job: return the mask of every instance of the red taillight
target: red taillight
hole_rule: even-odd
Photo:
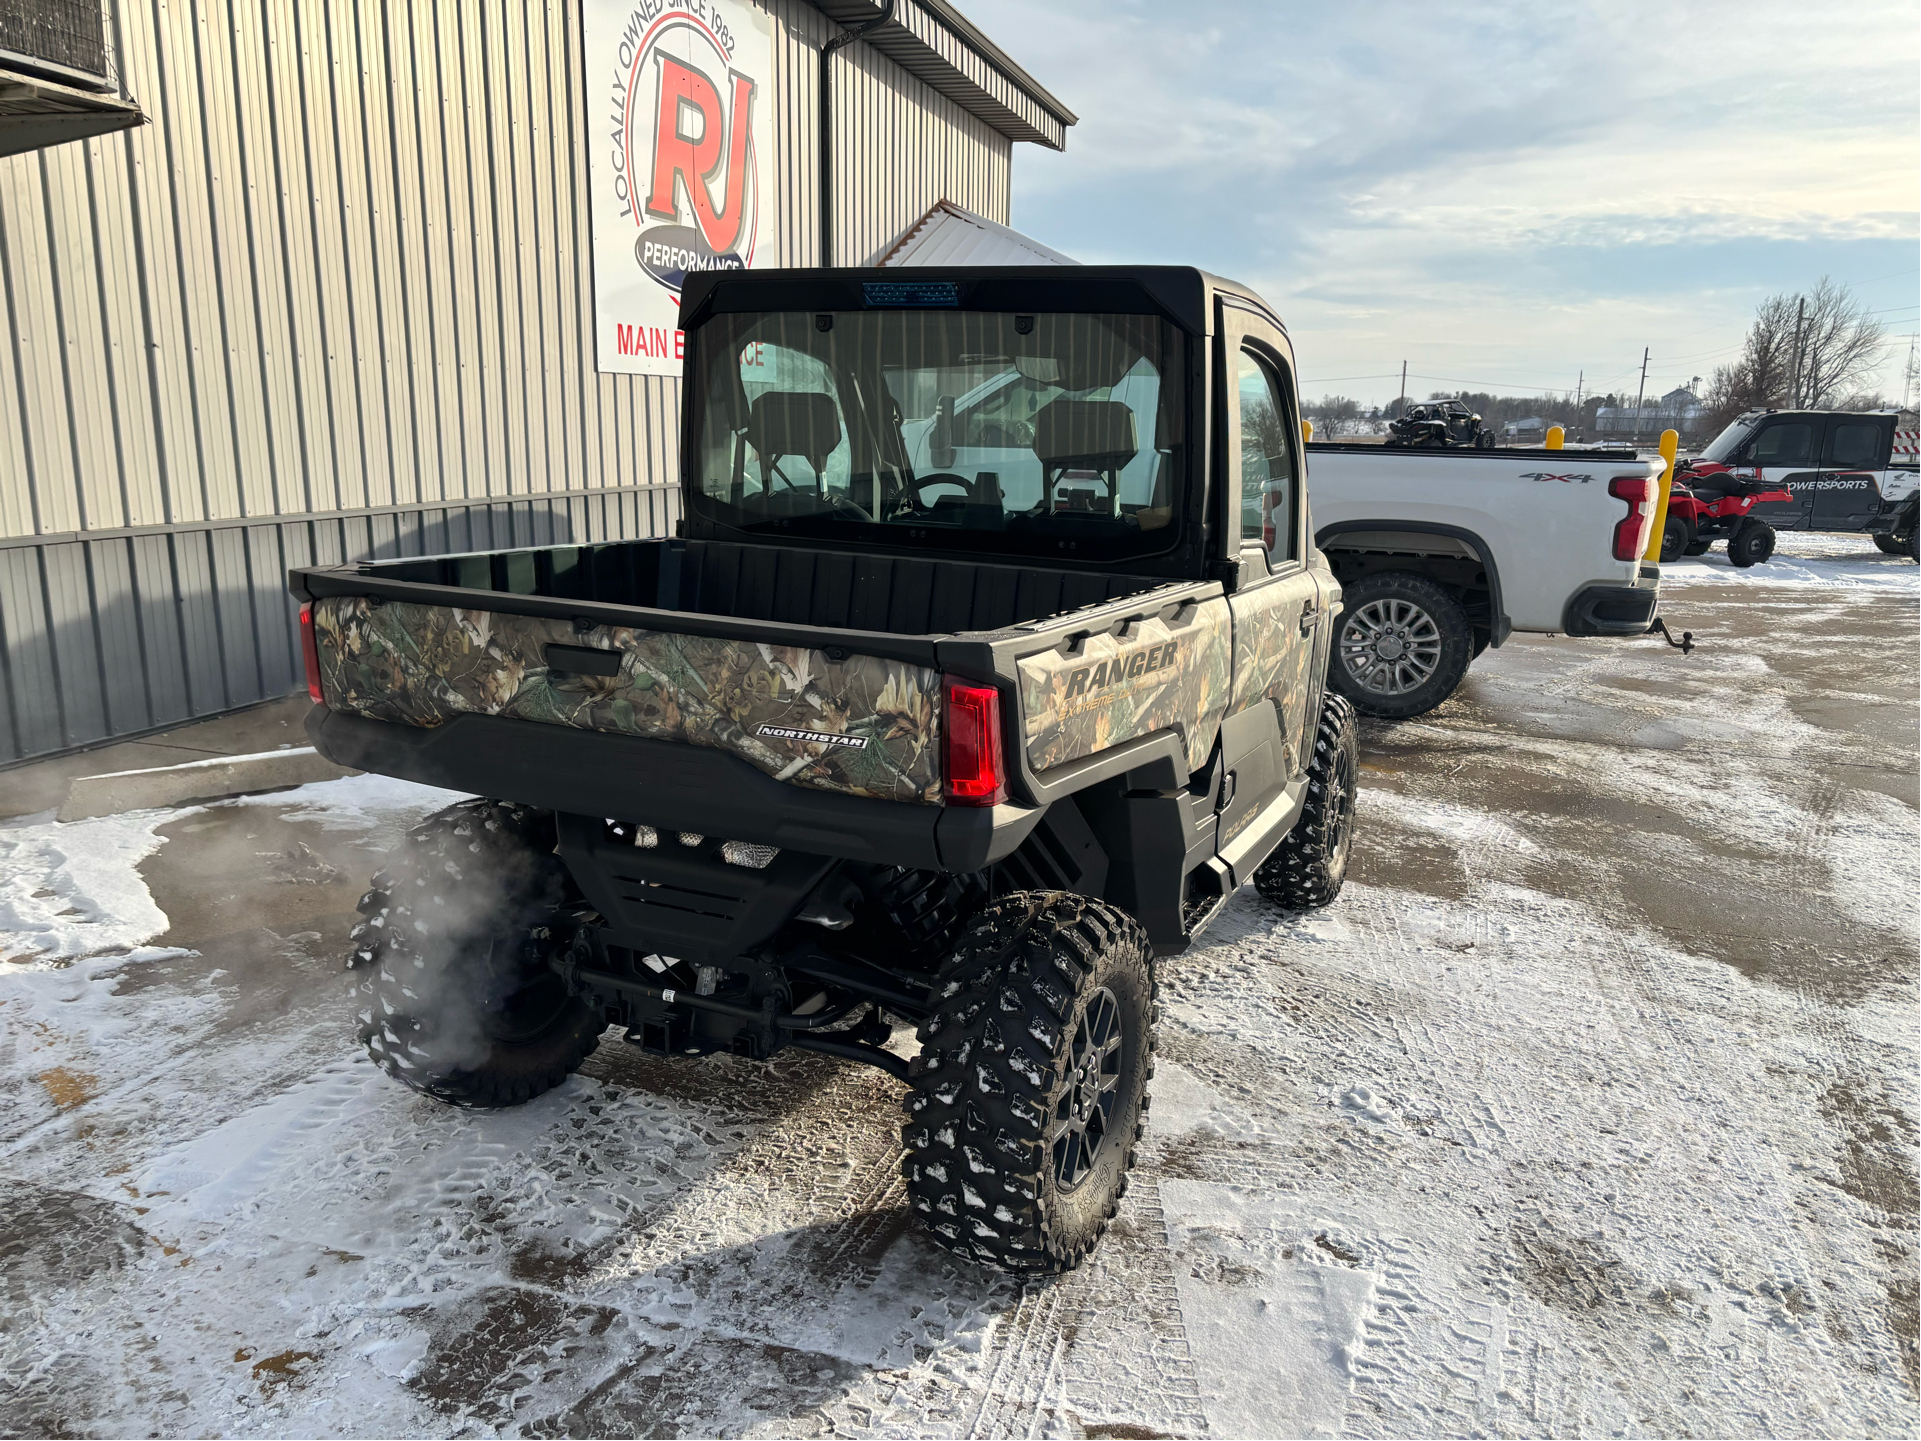
[[[321,683],[321,673],[311,603],[305,603],[300,608],[300,625],[303,654],[309,697],[316,704],[325,704]]]
[[[1617,476],[1609,482],[1609,493],[1629,504],[1629,513],[1616,524],[1613,539],[1613,554],[1615,559],[1625,561],[1638,560],[1645,552],[1652,523],[1654,503],[1658,496],[1658,480],[1645,476]]]
[[[988,807],[1006,800],[998,690],[950,678],[945,681],[946,799],[949,804]]]

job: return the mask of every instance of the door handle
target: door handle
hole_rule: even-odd
[[[1321,612],[1313,600],[1304,603],[1299,622],[1299,629],[1302,634],[1308,634],[1313,630]]]

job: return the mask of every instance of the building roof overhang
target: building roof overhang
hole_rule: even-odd
[[[0,157],[124,130],[147,122],[137,103],[113,93],[66,84],[12,67],[0,56]]]
[[[1011,140],[1032,142],[1057,150],[1065,149],[1065,132],[1078,117],[1037,82],[947,0],[897,0],[889,22],[863,34],[862,41]],[[874,22],[886,11],[882,0],[810,0],[814,7],[841,26],[851,28]]]

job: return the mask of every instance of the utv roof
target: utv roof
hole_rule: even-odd
[[[996,267],[916,267],[910,274],[871,268],[823,269],[809,268],[708,271],[687,275],[681,301],[682,327],[690,329],[710,314],[775,311],[853,311],[867,309],[950,309],[1031,312],[1160,313],[1190,335],[1212,334],[1215,297],[1224,296],[1256,309],[1285,329],[1273,308],[1250,287],[1186,266],[1073,266],[1036,265]]]

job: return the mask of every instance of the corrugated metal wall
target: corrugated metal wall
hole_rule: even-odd
[[[124,134],[0,160],[0,290],[9,341],[0,351],[0,763],[136,732],[297,690],[301,670],[284,570],[312,561],[662,534],[676,518],[678,382],[594,373],[578,9],[564,3],[493,6],[426,0],[125,0],[113,22],[124,82],[155,123]],[[871,255],[939,198],[1006,220],[1010,140],[859,43],[835,56],[837,249],[844,256]],[[784,263],[813,264],[817,242],[817,53],[830,22],[798,0],[770,0],[776,24],[776,168]]]

